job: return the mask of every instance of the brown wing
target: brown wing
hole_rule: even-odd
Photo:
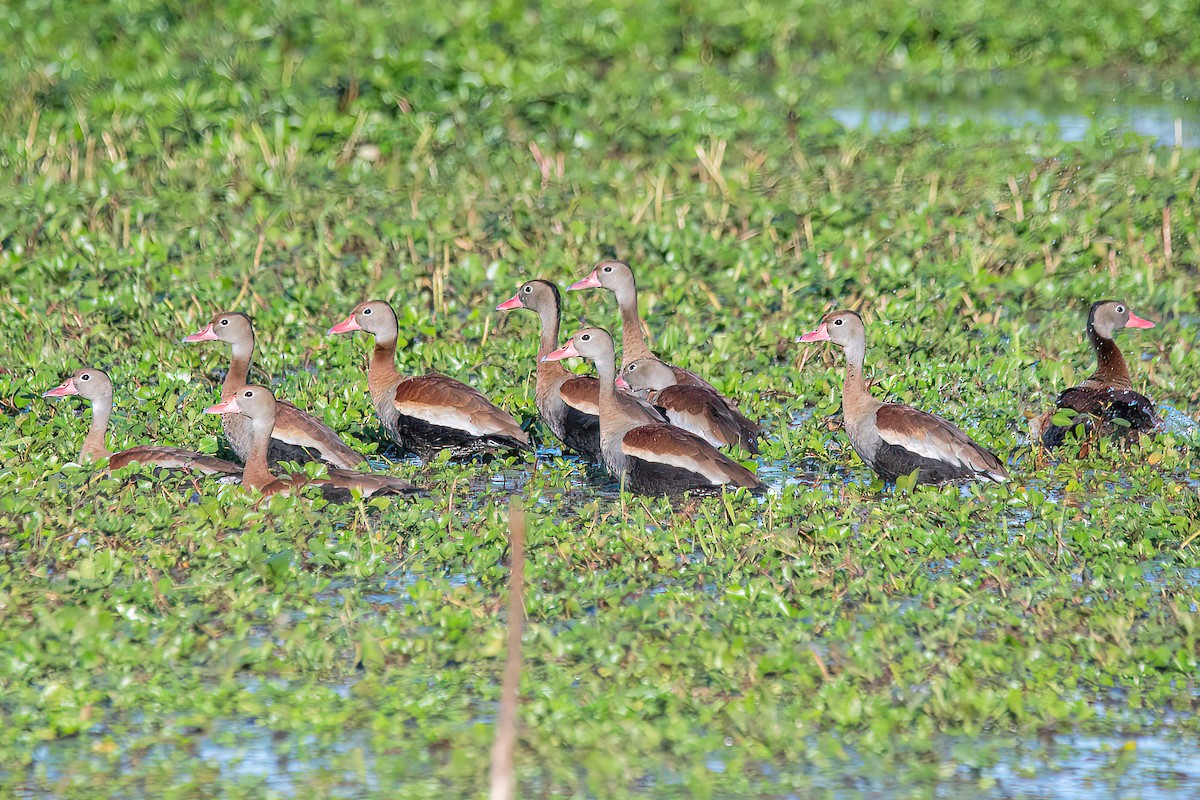
[[[109,469],[118,469],[132,463],[137,462],[165,469],[187,470],[208,475],[219,474],[239,474],[243,471],[240,466],[228,461],[207,455],[172,447],[160,446],[139,446],[113,454],[109,460]]]
[[[345,489],[359,489],[364,496],[370,496],[376,494],[414,494],[420,491],[416,486],[402,479],[387,475],[334,468],[329,470],[328,482],[337,487]]]
[[[753,453],[758,451],[756,440],[758,433],[757,426],[738,411],[724,398],[713,390],[690,384],[676,384],[658,392],[651,398],[655,404],[664,409],[670,421],[676,425],[699,435],[717,446],[739,445]]]
[[[589,376],[580,376],[567,379],[559,388],[560,396],[565,404],[585,414],[599,416],[599,382],[597,378]]]
[[[1129,429],[1146,433],[1153,430],[1161,423],[1153,401],[1134,390],[1113,387],[1102,389],[1090,388],[1086,384],[1066,390],[1059,395],[1056,405],[1058,409],[1072,409],[1079,415],[1091,415],[1110,423],[1120,420],[1113,432]],[[1052,433],[1053,439],[1045,441],[1052,446],[1058,443],[1059,433]],[[1070,427],[1085,420],[1077,419]]]
[[[401,381],[395,390],[394,405],[400,414],[421,420],[429,424],[460,430],[479,437],[494,435],[507,437],[528,445],[528,436],[511,415],[491,403],[481,392],[447,376],[431,373],[426,375]]]
[[[277,404],[275,428],[272,433],[272,438],[293,445],[310,449],[319,452],[323,460],[334,466],[346,469],[351,469],[365,462],[365,458],[342,441],[337,433],[326,424],[288,402],[280,400]]]
[[[677,367],[669,365],[676,376],[677,385],[694,386],[706,389],[714,393],[727,408],[739,426],[755,439],[761,435],[761,431],[756,424],[742,414],[734,402],[720,393],[714,386],[693,372]]]
[[[751,472],[727,457],[703,439],[689,432],[668,424],[651,424],[638,427],[625,434],[621,444],[622,452],[627,456],[651,463],[681,468],[703,476],[714,485],[731,485],[757,489],[762,488],[762,484]]]
[[[895,404],[885,404],[877,410],[876,423],[880,437],[887,443],[902,448],[918,456],[944,462],[951,465],[964,467],[998,481],[1003,481],[1008,473],[995,455],[979,446],[959,428],[946,420],[911,407]]]
[[[331,467],[326,478],[311,478],[302,472],[282,476],[264,486],[260,490],[266,497],[281,492],[294,493],[308,486],[318,487],[326,500],[335,503],[343,503],[353,499],[352,490],[358,489],[363,497],[368,497],[378,494],[414,494],[420,491],[417,487],[401,479],[390,476]]]
[[[566,381],[560,388],[560,395],[566,404],[580,412],[599,417],[599,380],[591,376],[581,376]],[[616,389],[617,402],[626,416],[639,423],[660,423],[666,421],[662,414],[650,404],[625,390]]]

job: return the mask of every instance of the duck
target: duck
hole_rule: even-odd
[[[300,463],[317,460],[334,467],[351,470],[366,462],[365,457],[346,444],[332,428],[289,402],[277,401],[277,418],[268,452],[268,460],[274,467],[285,461]],[[231,345],[231,364],[222,385],[221,397],[228,396],[248,383],[248,374],[255,346],[255,336],[252,322],[247,315],[239,312],[219,312],[212,317],[208,325],[183,339],[185,343],[221,341]],[[222,417],[222,427],[230,446],[244,463],[249,456],[252,435],[250,421],[244,416],[232,413]]]
[[[1007,478],[1007,471],[996,455],[980,446],[954,424],[938,416],[901,404],[880,402],[870,395],[862,375],[866,344],[865,325],[861,316],[853,310],[841,310],[826,314],[817,329],[800,336],[801,343],[827,341],[844,348],[847,365],[843,395],[844,428],[852,446],[865,463],[886,482],[893,483],[901,477],[916,473],[916,484],[937,483],[962,479],[979,479],[1003,483]]]
[[[696,434],[718,448],[739,447],[751,454],[759,453],[758,440],[760,433],[758,426],[724,401],[718,393],[703,386],[679,383],[673,369],[659,359],[634,359],[622,370],[617,380],[617,387],[627,389],[652,404],[672,424]]]
[[[1056,448],[1064,443],[1068,433],[1082,423],[1087,431],[1095,427],[1100,433],[1129,435],[1151,432],[1161,424],[1153,401],[1134,390],[1126,361],[1114,340],[1115,334],[1124,328],[1147,329],[1155,327],[1155,323],[1137,316],[1124,301],[1104,300],[1093,303],[1089,309],[1086,332],[1097,360],[1097,370],[1080,385],[1064,390],[1057,398],[1055,408],[1040,417],[1034,429],[1040,428],[1040,440],[1046,448]],[[1052,419],[1061,409],[1075,412],[1076,418],[1066,425],[1054,425]]]
[[[576,291],[589,288],[606,288],[615,294],[622,319],[622,351],[621,372],[625,371],[632,362],[650,360],[661,361],[649,348],[646,339],[646,328],[639,314],[636,281],[631,265],[624,261],[613,259],[599,262],[587,277],[570,285],[567,291]],[[728,406],[731,412],[744,418],[734,402],[723,395],[711,384],[692,371],[661,362],[673,372],[678,384],[700,386],[713,392]]]
[[[605,466],[631,492],[650,495],[673,495],[685,492],[711,493],[731,489],[744,488],[753,493],[762,493],[766,488],[751,471],[730,459],[699,436],[668,423],[644,423],[628,416],[617,401],[615,351],[611,335],[601,328],[585,328],[572,336],[565,345],[541,357],[545,361],[559,361],[571,357],[587,358],[596,364],[599,380],[599,406],[601,450]]]
[[[555,436],[569,449],[600,464],[599,380],[593,376],[580,376],[566,370],[561,363],[543,361],[541,357],[557,348],[561,321],[561,295],[557,286],[548,281],[536,279],[523,283],[511,298],[497,306],[498,311],[526,309],[538,314],[541,322],[541,332],[536,373],[535,404],[542,420]],[[627,391],[618,391],[617,400],[629,416],[647,423],[666,421],[661,413],[652,406]]]
[[[606,288],[615,295],[622,318],[622,371],[633,360],[660,359],[649,349],[646,339],[646,327],[639,314],[636,280],[632,268],[627,262],[615,259],[609,259],[598,262],[588,276],[571,284],[567,291],[578,291],[591,288]],[[703,386],[716,392],[714,387],[694,372],[675,366],[666,364],[675,374],[678,383]]]
[[[355,489],[363,496],[413,494],[420,490],[409,482],[394,477],[331,467],[326,478],[312,478],[301,473],[277,477],[271,470],[268,455],[280,405],[271,390],[262,385],[246,385],[224,397],[221,402],[205,409],[206,413],[227,415],[236,414],[250,421],[251,446],[243,474],[242,485],[268,496],[281,492],[293,492],[306,486],[318,486],[326,500],[339,503],[351,500]]]
[[[109,470],[115,470],[136,462],[162,469],[183,470],[208,475],[234,475],[242,473],[242,468],[235,463],[212,456],[169,446],[138,446],[112,454],[105,445],[105,438],[113,407],[113,387],[110,376],[103,370],[96,367],[86,367],[76,371],[60,385],[44,393],[43,397],[61,397],[77,395],[91,402],[92,421],[78,458],[81,463],[107,460]]]
[[[450,377],[435,373],[412,377],[401,376],[396,367],[398,323],[394,310],[385,300],[361,302],[346,319],[330,328],[329,335],[361,331],[372,335],[375,341],[368,367],[368,384],[373,403],[383,427],[402,448],[426,460],[446,448],[458,457],[496,450],[527,451],[531,449],[529,436],[512,416],[492,403],[479,391]]]

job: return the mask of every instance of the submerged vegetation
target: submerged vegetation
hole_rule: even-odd
[[[716,3],[657,8],[572,2],[363,6],[352,2],[193,5],[126,0],[99,5],[19,1],[0,7],[0,166],[0,795],[24,797],[444,797],[482,793],[505,654],[508,494],[527,508],[526,617],[516,777],[528,796],[660,797],[930,795],[1047,796],[1061,774],[1151,795],[1194,795],[1200,644],[1200,307],[1199,150],[1156,146],[1102,115],[1079,142],[975,120],[878,132],[843,128],[829,112],[864,81],[927,92],[1001,79],[1064,98],[1097,67],[1166,96],[1193,86],[1200,57],[1189,3],[1124,4]],[[436,369],[468,381],[526,424],[532,421],[536,317],[493,311],[529,277],[567,284],[610,255],[634,264],[655,349],[703,375],[768,432],[754,465],[771,493],[676,501],[622,495],[597,470],[549,452],[470,463],[394,461],[367,394],[361,345],[323,333],[364,298],[388,298],[399,315],[401,372]],[[154,442],[228,456],[214,416],[226,354],[179,343],[222,308],[250,313],[259,337],[251,378],[321,417],[378,466],[430,490],[422,497],[326,505],[318,495],[257,501],[236,487],[122,468],[110,474],[73,463],[87,426],[78,406],[39,398],[84,364],[105,368],[116,386],[110,449]],[[1008,483],[884,490],[838,431],[842,368],[838,354],[793,343],[831,308],[858,308],[869,322],[872,392],[945,415],[1006,463]],[[1119,336],[1137,388],[1158,402],[1168,430],[1125,450],[1106,443],[1049,459],[1030,443],[1029,421],[1094,368],[1082,330],[1090,303],[1117,297],[1158,327]],[[611,295],[565,297],[564,324],[619,325]]]

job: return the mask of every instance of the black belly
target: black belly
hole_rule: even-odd
[[[293,462],[301,464],[309,462],[322,460],[319,452],[302,446],[291,444],[272,438],[269,445],[268,454],[268,461],[273,467],[282,462]]]
[[[648,495],[673,495],[687,492],[716,494],[723,490],[723,485],[711,483],[705,476],[683,468],[629,457],[629,468],[624,487],[634,493]]]
[[[1115,435],[1122,436],[1152,432],[1159,423],[1153,402],[1148,398],[1132,390],[1113,389],[1101,390],[1082,387],[1077,387],[1065,391],[1058,397],[1057,408],[1074,410],[1078,413],[1071,425],[1061,426],[1050,424],[1044,428],[1042,436],[1043,445],[1051,449],[1062,445],[1070,432],[1082,424],[1084,436],[1096,431],[1103,435]]]
[[[599,418],[593,415],[587,414],[568,406],[563,421],[563,432],[562,441],[565,446],[576,453],[596,462],[601,462]]]
[[[915,470],[919,470],[917,483],[936,483],[965,478],[975,477],[976,473],[969,468],[922,456],[912,452],[903,447],[885,442],[881,442],[875,453],[872,467],[886,482],[895,482],[897,478],[909,475]]]
[[[455,457],[464,457],[497,449],[529,450],[529,445],[511,437],[498,434],[478,436],[459,429],[433,424],[417,418],[401,415],[396,419],[395,428],[390,430],[398,444],[405,450],[416,454],[425,461],[443,450],[450,449]]]

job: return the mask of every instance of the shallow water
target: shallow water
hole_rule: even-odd
[[[1155,406],[1163,424],[1163,430],[1181,437],[1195,441],[1200,441],[1200,423],[1190,417],[1183,411],[1160,403]]]
[[[1070,733],[1027,739],[998,736],[939,738],[931,752],[889,758],[843,746],[834,735],[809,738],[805,762],[785,765],[744,759],[733,739],[704,759],[703,768],[714,777],[738,769],[746,780],[772,797],[801,799],[815,793],[843,800],[919,795],[943,798],[1043,798],[1061,800],[1148,797],[1176,800],[1200,796],[1200,760],[1195,758],[1195,742],[1159,735],[1091,736]],[[113,775],[135,771],[147,775],[147,793],[168,788],[153,786],[158,767],[169,775],[171,766],[185,760],[195,765],[191,782],[198,798],[222,787],[253,787],[265,797],[302,797],[315,785],[340,798],[360,798],[374,795],[398,776],[408,780],[434,779],[451,793],[468,791],[471,785],[461,777],[433,775],[430,766],[446,760],[432,750],[422,764],[402,763],[403,757],[375,749],[370,730],[347,729],[331,742],[270,730],[249,719],[217,720],[203,733],[188,729],[137,732],[142,745],[136,752],[113,753],[105,745],[107,734],[95,733],[38,747],[16,798],[66,798],[72,777]],[[683,775],[695,775],[695,765],[650,758],[657,766],[640,780],[634,796],[657,797],[669,786],[678,790]],[[207,777],[195,782],[202,768]]]
[[[1151,138],[1157,147],[1200,148],[1200,104],[1194,91],[1161,91],[1157,93],[1122,85],[1119,81],[1096,80],[1076,87],[1069,97],[1006,84],[1004,76],[999,76],[987,87],[950,88],[943,94],[908,98],[898,84],[853,92],[829,113],[845,127],[875,132],[896,131],[926,126],[932,123],[955,125],[979,122],[1017,129],[1032,127],[1053,129],[1061,141],[1078,142],[1097,132],[1132,133]]]

